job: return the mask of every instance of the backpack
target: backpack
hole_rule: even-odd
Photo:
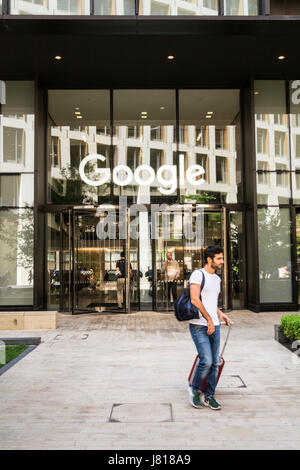
[[[190,287],[188,286],[180,296],[174,303],[174,310],[175,316],[178,321],[186,321],[194,319],[199,319],[199,311],[197,307],[191,303],[190,294]],[[200,269],[201,273],[202,271],[201,292],[203,290],[205,283],[205,276],[202,270]],[[201,293],[199,298],[201,299]]]

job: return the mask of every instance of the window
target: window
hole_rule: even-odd
[[[224,157],[216,156],[216,179],[217,183],[227,183],[227,176],[228,178],[227,171],[227,161],[226,157]]]
[[[227,137],[226,133],[226,129],[217,129],[216,127],[215,132],[215,148],[218,149],[226,149],[227,147],[226,141]]]
[[[277,164],[276,167],[276,185],[279,186],[288,187],[289,185],[289,174],[287,171],[287,167],[284,165]]]
[[[87,155],[87,150],[86,143],[83,141],[75,140],[71,139],[70,142],[70,161],[71,167],[78,168],[82,159]]]
[[[300,158],[300,135],[296,135],[296,142],[295,146],[296,154],[296,158]]]
[[[195,137],[196,141],[194,145],[208,148],[208,129],[206,126],[202,126],[200,127],[196,127],[195,130]]]
[[[151,126],[150,134],[151,136],[151,140],[161,141],[161,127],[159,126]]]
[[[154,149],[150,149],[150,166],[154,169],[155,173],[161,165],[162,167],[162,151],[160,150]]]
[[[291,229],[290,210],[285,208],[273,207],[258,210],[258,236],[259,258],[260,301],[263,303],[292,302],[292,297],[291,255]]]
[[[140,137],[140,127],[138,126],[128,126],[128,138],[134,138],[136,139]]]
[[[225,15],[237,15],[239,16],[244,15],[248,16],[249,15],[258,15],[259,13],[258,2],[259,4],[258,0],[224,0],[224,11]]]
[[[61,166],[60,153],[60,140],[59,138],[55,136],[51,136],[51,149],[50,153],[51,159],[51,163],[52,167],[56,168]]]
[[[268,154],[267,147],[267,141],[268,133],[266,129],[257,128],[257,153],[263,154],[266,155]]]
[[[287,138],[286,133],[277,131],[275,131],[275,156],[278,157],[286,157],[287,155]]]
[[[25,137],[24,130],[19,128],[4,127],[3,130],[4,154],[3,162],[10,162],[21,163],[25,166]]]
[[[280,114],[275,114],[274,117],[274,124],[277,125],[284,125],[284,116]]]
[[[258,162],[258,184],[262,184],[267,185],[269,184],[269,177],[268,173],[269,167],[268,163],[264,162]]]

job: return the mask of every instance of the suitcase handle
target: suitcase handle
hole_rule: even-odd
[[[227,326],[228,326],[228,329],[226,339],[222,349],[221,356],[222,358],[226,347],[230,332],[232,323],[231,321]],[[224,323],[222,322],[222,324],[226,324]]]

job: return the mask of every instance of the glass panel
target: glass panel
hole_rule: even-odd
[[[255,16],[259,14],[259,0],[224,0],[224,14],[227,15],[246,16],[255,15]]]
[[[74,309],[78,311],[91,310],[99,311],[106,310],[127,309],[126,292],[127,287],[126,278],[126,266],[127,252],[126,241],[119,238],[119,225],[117,222],[117,213],[113,210],[110,215],[115,214],[115,221],[109,221],[110,233],[104,233],[108,229],[107,225],[105,211],[100,210],[95,213],[75,215],[74,263],[75,288],[74,305]],[[138,290],[133,280],[137,275],[137,250],[133,249],[130,253],[130,277],[132,282],[129,285],[132,302],[136,302]]]
[[[62,90],[53,90],[49,92],[48,108],[49,112],[48,121],[48,146],[49,172],[48,176],[49,188],[49,202],[55,203],[92,204],[98,204],[98,199],[110,195],[110,184],[107,178],[105,179],[106,172],[110,172],[112,164],[110,156],[111,141],[110,130],[110,113],[109,90],[103,90],[88,91],[82,90],[68,91]],[[85,161],[80,171],[80,164],[84,158],[91,155],[98,155],[98,156]],[[104,182],[99,185],[99,180]]]
[[[175,118],[175,90],[115,90],[114,95],[114,126],[116,131],[113,137],[115,174],[113,178],[114,182],[114,196],[127,196],[133,198],[134,202],[150,203],[150,194],[152,197],[151,202],[154,202],[153,197],[163,200],[168,196],[177,196],[176,144],[174,140]]]
[[[293,202],[295,204],[300,204],[300,80],[295,80],[289,82],[290,90],[290,109],[291,143],[291,164],[292,170],[296,170],[296,173],[292,173]]]
[[[166,15],[164,16],[175,15],[218,15],[218,0],[177,0],[173,1],[169,0],[140,0],[139,5],[139,15]]]
[[[242,195],[240,130],[239,90],[179,90],[179,121],[180,127],[179,131],[180,141],[179,145],[180,193],[182,202],[207,203],[235,203],[241,201]],[[198,170],[198,174],[193,177],[193,173]]]
[[[94,14],[97,15],[135,15],[135,0],[123,0],[119,1],[115,0],[94,0]]]
[[[300,305],[300,214],[297,210],[296,217],[296,247],[297,257],[296,274],[296,278],[298,294],[298,305]]]
[[[244,300],[244,265],[245,259],[243,237],[243,214],[240,212],[229,212],[229,257],[228,261],[230,294],[231,300],[231,308],[236,309],[242,309],[245,307]]]
[[[60,231],[60,213],[52,213],[47,215],[48,228],[47,229],[47,283],[48,292],[47,301],[47,310],[59,310],[60,306],[61,283],[60,254],[61,245],[60,240],[65,234],[64,229]]]
[[[265,303],[292,302],[292,278],[291,274],[292,270],[291,253],[291,229],[290,210],[287,208],[279,208],[274,207],[258,210],[258,236],[259,258],[260,302]]]
[[[10,13],[14,15],[90,15],[90,0],[14,0],[11,4]]]
[[[0,225],[1,229],[0,234],[0,306],[15,305],[33,305],[33,243],[34,235],[33,210],[29,208],[25,209],[0,210]]]
[[[33,82],[24,82],[8,81],[6,82],[0,82],[2,94],[2,102],[0,120],[0,173],[34,173],[34,86]]]
[[[290,179],[289,136],[289,123],[286,106],[285,81],[272,81],[260,80],[255,82],[255,112],[256,134],[256,156],[257,178],[257,196],[258,204],[274,205],[283,204],[288,204],[291,197]]]

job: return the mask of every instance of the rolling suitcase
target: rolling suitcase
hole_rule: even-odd
[[[219,368],[218,372],[217,383],[218,383],[220,377],[224,366],[225,365],[225,361],[223,357],[224,352],[226,347],[230,332],[231,324],[231,322],[228,326],[228,330],[226,338],[220,357]],[[199,356],[197,355],[194,362],[188,378],[189,387],[190,385],[191,387],[194,377],[196,368],[198,364],[199,360]],[[201,391],[204,392],[206,384],[206,380],[205,378],[202,384]]]

